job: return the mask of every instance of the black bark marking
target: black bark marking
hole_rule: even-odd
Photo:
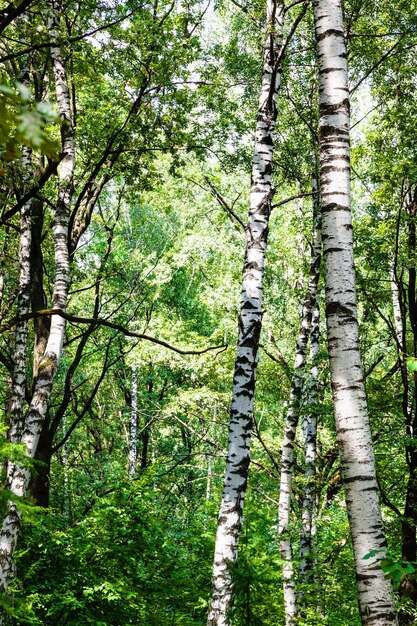
[[[322,209],[322,213],[324,214],[329,213],[333,211],[344,211],[350,213],[350,207],[348,206],[333,202],[334,203],[325,204],[323,203]],[[337,192],[338,195],[348,195],[347,193]]]
[[[333,36],[343,39],[344,35],[343,31],[336,29],[329,29],[324,32],[325,33],[318,34],[316,35],[316,39],[317,43],[318,43],[328,37]]]

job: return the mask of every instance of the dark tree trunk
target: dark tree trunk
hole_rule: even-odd
[[[50,469],[52,453],[52,436],[47,421],[41,433],[35,457],[35,459],[38,463],[35,468],[29,487],[30,495],[38,506],[47,508],[49,506],[50,490]]]

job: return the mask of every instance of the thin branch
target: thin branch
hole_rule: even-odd
[[[364,37],[369,38],[382,38],[390,36],[401,36],[405,34],[398,31],[394,31],[392,32],[383,33],[379,34],[375,33],[370,33],[358,34],[350,32],[349,34],[349,38],[360,38]]]
[[[386,354],[381,354],[370,366],[366,371],[364,374],[364,378],[366,379],[374,370],[377,366],[386,356]]]
[[[356,84],[350,91],[351,96],[354,92],[372,73],[375,70],[387,59],[399,44],[401,41],[401,37],[378,61],[372,66]]]
[[[297,5],[301,4],[306,0],[295,0],[295,1],[285,7],[285,11],[287,12]]]
[[[373,107],[362,117],[356,122],[352,125],[350,126],[350,130],[351,130],[361,123],[364,119],[365,119],[374,111],[380,107],[380,106],[378,103],[377,105]]]
[[[61,40],[61,45],[65,45],[83,40],[97,33],[112,27],[123,21],[133,15],[136,12],[133,10],[123,16],[111,22],[105,24],[94,29],[93,30],[83,34]],[[8,61],[30,53],[35,50],[50,48],[53,42],[44,42],[46,43],[35,44],[22,50],[16,52],[2,57],[0,57],[0,63],[4,63]]]
[[[232,3],[245,13],[254,24],[258,27],[259,27],[259,20],[250,13],[248,8],[236,0],[232,0]]]
[[[110,341],[105,352],[106,353],[105,362],[99,377],[96,382],[93,389],[90,393],[88,399],[84,404],[82,411],[78,413],[76,417],[60,441],[56,443],[52,449],[52,453],[56,453],[68,440],[75,429],[89,411],[90,411],[101,384],[111,367],[121,360],[126,355],[121,354],[109,364],[108,361],[108,357],[110,346]],[[53,427],[54,425],[53,435],[55,435],[61,418],[60,416],[58,420],[56,415],[54,421]]]
[[[277,203],[272,205],[271,208],[272,209],[276,208],[292,201],[298,199],[315,195],[319,193],[318,191],[313,191],[315,192],[311,192],[295,195],[285,199]]]
[[[285,373],[289,381],[291,381],[292,380],[291,369],[286,361],[283,356],[279,353],[278,352],[278,357],[274,355],[267,350],[264,345],[260,344],[259,345],[260,347],[264,352],[270,359],[278,364],[282,367],[283,367]]]
[[[398,351],[401,353],[403,347],[401,346],[393,324],[391,320],[385,315],[377,304],[375,300],[363,286],[362,287],[363,291],[368,300],[373,304],[376,310],[381,318],[386,324],[391,333],[392,337],[396,343]]]
[[[4,213],[2,215],[0,219],[0,225],[4,224],[12,217],[19,212],[22,207],[34,197],[35,197],[53,174],[56,174],[57,168],[62,159],[64,158],[65,154],[60,154],[57,161],[51,161],[42,173],[37,182],[27,193],[22,196],[14,206]]]
[[[172,345],[167,342],[145,334],[136,332],[128,329],[122,325],[111,322],[107,320],[81,317],[69,314],[59,309],[46,309],[48,310],[38,311],[13,318],[7,323],[0,326],[0,333],[9,330],[21,322],[26,320],[47,317],[57,315],[71,323],[80,324],[87,324],[107,327],[120,332],[126,336],[145,340],[167,348],[181,355],[200,355],[210,351],[217,350],[224,351],[229,346],[226,344],[221,344],[217,346],[211,346],[207,348],[199,350],[185,350]]]
[[[295,19],[289,32],[282,46],[274,65],[274,71],[276,72],[283,60],[288,46],[300,23],[304,17],[307,11],[309,4],[308,2],[305,2],[299,14]]]
[[[222,450],[222,448],[216,443],[207,438],[203,435],[199,433],[188,424],[182,420],[178,417],[173,414],[169,416],[179,423],[200,440],[198,441],[203,441],[218,450]]]
[[[391,502],[382,488],[379,480],[377,476],[377,483],[380,496],[383,503],[395,513],[401,519],[405,518],[404,517],[404,516],[396,506]]]
[[[259,426],[255,419],[254,424],[255,436],[258,440],[269,458],[275,470],[277,471],[278,475],[280,475],[280,465],[278,461],[277,461],[272,453],[266,445],[260,433]]]
[[[296,114],[303,123],[307,126],[311,133],[314,139],[318,141],[318,134],[311,123],[300,113],[295,102],[292,98],[289,92],[288,87],[286,90],[286,98],[290,101],[294,108],[294,110]]]
[[[245,224],[230,206],[223,196],[219,192],[214,185],[206,175],[205,180],[209,186],[212,194],[216,199],[221,206],[237,221],[242,229],[245,230]]]
[[[32,4],[33,0],[24,0],[16,7],[14,2],[10,3],[8,7],[7,7],[1,11],[3,18],[0,22],[0,34],[4,31],[7,26],[11,23],[18,17],[26,11],[30,4]]]

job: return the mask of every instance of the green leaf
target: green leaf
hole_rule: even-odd
[[[413,372],[417,372],[417,359],[416,359],[412,357],[408,357],[406,362],[408,371]]]
[[[380,550],[373,549],[375,550],[372,550],[363,557],[364,560],[369,560],[367,559],[373,558],[379,554],[380,552]]]

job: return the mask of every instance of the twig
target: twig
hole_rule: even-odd
[[[311,196],[315,195],[319,193],[318,191],[313,191],[315,192],[311,192],[295,195],[285,199],[271,206],[271,209],[276,208],[292,201],[298,199],[305,197]]]
[[[243,230],[245,230],[245,224],[230,206],[223,196],[219,192],[214,185],[206,175],[205,180],[209,186],[212,194],[217,200],[222,207],[237,221]]]
[[[291,370],[288,364],[284,358],[279,352],[278,357],[275,356],[266,349],[264,345],[260,344],[260,347],[270,359],[282,366],[288,379],[288,380],[292,381]]]

